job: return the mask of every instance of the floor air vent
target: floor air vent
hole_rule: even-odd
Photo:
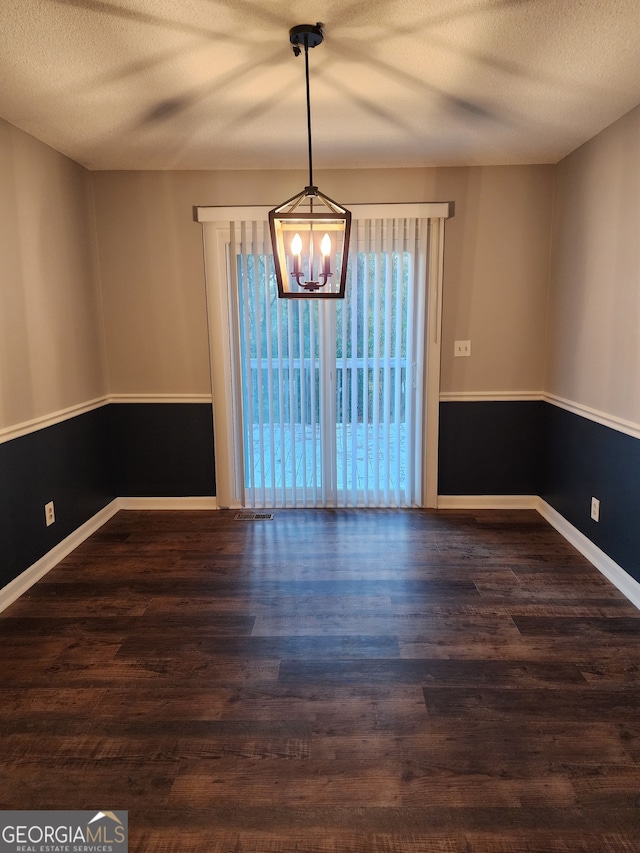
[[[241,521],[268,520],[273,520],[274,516],[274,513],[262,512],[244,511],[236,514],[234,518]]]

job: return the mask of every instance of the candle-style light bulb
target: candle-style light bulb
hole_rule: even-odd
[[[330,269],[330,257],[332,249],[331,239],[328,233],[326,233],[322,239],[320,248],[323,260],[323,274],[326,278],[331,274]]]
[[[291,250],[293,257],[293,275],[298,277],[301,273],[301,263],[302,241],[299,233],[296,233],[292,239],[291,244]]]

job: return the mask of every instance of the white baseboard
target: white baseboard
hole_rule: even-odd
[[[127,510],[217,510],[217,501],[216,497],[127,497],[116,499],[118,509]]]
[[[541,498],[537,498],[537,508],[539,513],[571,544],[581,553],[636,607],[640,610],[640,584],[635,580],[619,565],[545,501]]]
[[[0,613],[21,596],[56,565],[110,519],[119,509],[117,500],[114,500],[63,540],[35,563],[0,590]]]
[[[537,496],[438,496],[438,509],[535,509],[633,604],[640,610],[640,585],[629,574],[544,500]],[[0,613],[14,602],[64,558],[96,531],[120,510],[216,510],[217,506],[216,497],[157,498],[141,498],[118,498],[114,500],[12,581],[0,590]]]
[[[457,495],[453,496],[439,495],[437,499],[437,509],[458,509],[462,510],[485,509],[537,509],[539,497],[530,495]]]

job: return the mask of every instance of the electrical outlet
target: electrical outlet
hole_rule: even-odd
[[[591,519],[599,523],[600,504],[600,500],[592,496],[591,501]]]
[[[454,357],[470,357],[471,353],[470,349],[471,347],[471,343],[470,339],[465,341],[454,341]]]
[[[45,516],[46,526],[52,525],[55,521],[54,501],[45,504]]]

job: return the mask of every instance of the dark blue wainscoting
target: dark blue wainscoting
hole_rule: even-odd
[[[0,588],[12,580],[117,497],[215,496],[212,409],[208,403],[124,403],[105,406],[0,445]],[[640,440],[540,401],[496,402],[442,402],[440,408],[439,487],[440,495],[539,495],[640,582]],[[47,529],[44,523],[44,503],[55,501],[56,523]],[[601,500],[600,523],[590,520],[590,500],[593,495]]]
[[[438,492],[442,495],[539,495],[542,483],[542,455],[546,404],[541,401],[506,401],[456,402],[452,401],[440,403],[439,450],[439,478]]]
[[[11,581],[114,499],[115,495],[112,487],[109,463],[109,422],[107,408],[103,407],[0,444],[0,588]],[[44,516],[44,504],[54,500],[56,523],[46,528]]]
[[[545,402],[529,401],[516,402],[497,401],[493,402],[442,402],[440,407],[439,456],[439,495],[539,495],[635,579],[640,581],[640,440]],[[591,497],[600,499],[600,522],[590,520]]]
[[[111,426],[111,453],[115,494],[120,497],[158,497],[215,496],[215,486],[212,407],[210,403],[116,403],[109,406]]]
[[[210,404],[190,403],[145,404],[146,403],[108,405],[4,443],[0,444],[0,588],[15,578],[117,497],[214,496],[215,492],[212,409]],[[44,504],[52,500],[55,504],[56,523],[47,528],[44,521]]]
[[[636,580],[640,581],[640,440],[552,405],[547,405],[545,439],[545,475],[541,496],[568,521],[583,533]],[[597,523],[590,518],[591,497],[600,499],[600,519]]]

